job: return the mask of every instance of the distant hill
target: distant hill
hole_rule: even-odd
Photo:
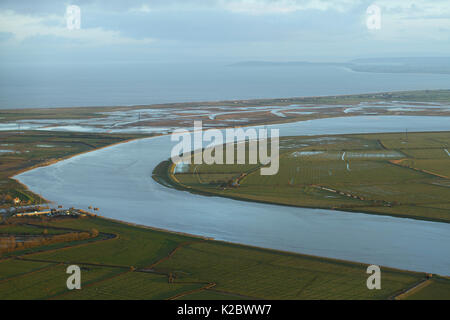
[[[346,63],[330,62],[318,62],[296,61],[283,62],[271,61],[251,61],[241,62],[229,65],[233,67],[302,67],[315,66],[328,66],[345,67],[353,71],[358,72],[389,73],[417,73],[440,74],[450,74],[450,57],[406,57],[402,58],[378,58],[356,59]]]
[[[350,64],[348,63],[323,62],[317,63],[318,62],[296,61],[283,62],[271,61],[246,61],[244,62],[240,62],[229,65],[229,66],[238,67],[259,67],[282,66],[288,66],[286,67],[293,66],[346,66]]]
[[[402,73],[422,73],[445,74],[450,74],[450,57],[411,57],[407,58],[385,58],[363,59],[351,60],[351,69],[355,71],[364,72]]]

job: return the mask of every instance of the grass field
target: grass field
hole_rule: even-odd
[[[419,288],[418,290],[412,290],[411,294],[406,294],[405,297],[406,300],[447,300],[450,294],[450,290],[448,286],[450,280],[441,278],[435,278],[437,279],[432,279],[427,282],[424,287]]]
[[[38,226],[23,224],[12,224],[8,225],[0,225],[0,235],[16,234],[27,235],[40,235],[47,234],[49,235],[66,233],[69,232],[66,230],[50,228],[36,227]]]
[[[160,166],[155,174],[167,183],[189,191],[223,196],[237,199],[267,202],[288,205],[365,212],[446,222],[450,222],[450,156],[447,152],[450,144],[450,131],[437,133],[399,133],[306,137],[286,137],[280,139],[280,170],[275,176],[261,176],[257,165],[192,165],[187,165],[181,172],[173,171],[173,167],[168,161],[165,165],[165,179]]]
[[[383,299],[392,298],[426,278],[425,274],[382,268],[382,290],[368,290],[366,286],[366,265],[357,263],[282,252],[226,243],[145,228],[96,217],[83,218],[56,218],[45,220],[36,218],[33,224],[44,228],[86,230],[97,229],[102,233],[113,234],[117,237],[86,243],[73,243],[63,248],[43,248],[39,251],[17,255],[12,258],[0,260],[0,299],[286,299]],[[65,270],[71,263],[81,267],[82,290],[69,291],[65,286],[67,276]],[[450,299],[450,280],[441,277],[437,286],[428,286],[420,298],[438,296]]]

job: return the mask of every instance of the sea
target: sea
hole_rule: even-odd
[[[0,109],[69,107],[80,106],[119,106],[144,105],[166,103],[212,101],[338,95],[406,90],[437,89],[450,89],[450,75],[440,74],[403,74],[354,72],[343,67],[327,66],[259,66],[251,67],[231,66],[231,62],[184,63],[138,62],[125,62],[83,63],[0,63]]]

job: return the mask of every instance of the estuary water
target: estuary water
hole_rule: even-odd
[[[52,165],[31,170],[14,177],[35,192],[41,193],[44,197],[62,205],[86,208],[90,205],[100,208],[100,214],[104,216],[150,226],[211,237],[221,240],[326,257],[337,258],[410,270],[450,275],[450,224],[423,221],[382,216],[317,209],[298,208],[239,201],[217,197],[207,197],[167,188],[155,182],[151,177],[153,168],[159,163],[169,157],[173,144],[168,135],[128,142],[77,156]],[[435,131],[450,130],[450,117],[392,116],[363,116],[328,119],[323,119],[269,126],[267,128],[279,128],[281,136],[357,133],[419,131]]]

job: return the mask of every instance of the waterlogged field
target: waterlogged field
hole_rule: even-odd
[[[447,152],[450,144],[450,132],[426,133],[406,133],[397,133],[307,137],[288,137],[280,139],[280,160],[279,171],[276,175],[264,176],[260,174],[259,165],[218,165],[196,164],[184,165],[183,170],[173,170],[173,165],[166,164],[168,172],[166,179],[179,187],[196,192],[219,195],[232,198],[306,207],[328,208],[399,216],[450,222],[450,156]]]
[[[67,108],[33,109],[20,109],[0,110],[0,131],[7,130],[35,130],[110,133],[168,133],[179,127],[185,128],[189,127],[197,120],[203,121],[203,126],[209,128],[228,127],[236,125],[251,125],[288,122],[335,117],[348,117],[362,115],[424,115],[445,116],[450,114],[449,102],[450,98],[450,90],[431,90],[384,93],[347,95],[338,96],[228,101],[177,103],[112,107],[89,107]]]
[[[63,248],[41,248],[41,251],[18,255],[13,259],[0,258],[0,299],[6,299],[381,299],[394,298],[411,288],[426,281],[426,274],[391,269],[382,267],[382,290],[367,290],[367,265],[350,262],[282,252],[220,242],[129,225],[97,217],[79,218],[27,219],[25,223],[47,228],[85,230],[98,229],[100,233],[116,235],[111,238],[85,243],[74,243]],[[432,281],[438,281],[436,286],[425,286],[420,298],[437,297],[450,299],[450,280],[435,276]],[[74,263],[81,268],[81,290],[68,290],[66,286],[66,268]],[[20,220],[16,218],[15,223],[20,225]]]

